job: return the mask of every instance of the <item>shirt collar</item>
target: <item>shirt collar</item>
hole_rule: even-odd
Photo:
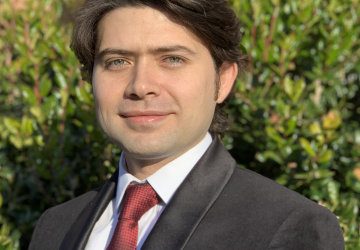
[[[142,181],[138,179],[124,170],[125,162],[125,157],[122,153],[119,162],[119,179],[117,188],[116,199],[116,206],[118,209],[122,200],[126,189],[128,185],[132,182],[143,183],[147,182],[151,185],[162,200],[165,204],[169,204],[168,203],[177,189],[189,173],[205,152],[210,145],[212,141],[211,135],[207,133],[204,139],[200,143],[160,169],[152,175]]]

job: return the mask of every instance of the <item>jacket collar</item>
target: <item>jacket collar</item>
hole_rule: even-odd
[[[218,138],[215,138],[206,152],[192,170],[176,192],[166,207],[144,243],[141,250],[173,249],[172,250],[184,249],[184,248],[199,224],[212,205],[216,200],[229,180],[236,166],[235,162]]]
[[[108,205],[111,200],[115,197],[116,193],[116,189],[119,173],[118,168],[102,187],[98,193],[94,198],[85,208],[80,214],[67,233],[61,245],[60,250],[81,250],[85,249],[88,239],[90,235],[95,224],[98,220]]]
[[[172,249],[172,250],[183,249],[197,227],[207,212],[220,194],[230,178],[235,168],[236,163],[227,151],[218,138],[214,138],[212,143],[202,157],[182,183],[164,210],[142,247],[143,250]],[[112,199],[116,196],[116,189],[119,175],[117,170],[106,183],[99,192],[79,216],[66,235],[61,246],[60,250],[81,250],[85,249],[88,239],[95,224]]]

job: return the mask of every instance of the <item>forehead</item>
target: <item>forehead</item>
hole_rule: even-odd
[[[155,9],[148,7],[126,7],[113,10],[103,17],[100,22],[98,28],[97,51],[101,51],[107,48],[115,48],[120,46],[124,49],[130,49],[140,51],[144,51],[150,48],[161,46],[170,46],[177,45],[189,47],[190,49],[198,51],[208,51],[199,38],[187,28],[172,21],[163,13]]]

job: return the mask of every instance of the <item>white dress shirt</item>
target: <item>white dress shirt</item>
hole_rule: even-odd
[[[194,147],[182,155],[166,165],[150,176],[142,181],[139,180],[135,177],[124,170],[125,162],[125,158],[123,154],[121,155],[119,163],[119,175],[116,196],[109,204],[102,215],[96,223],[90,236],[85,250],[106,250],[106,248],[110,242],[118,220],[121,211],[123,196],[128,185],[132,182],[143,183],[148,182],[160,197],[162,201],[153,207],[143,215],[138,224],[139,234],[138,232],[137,250],[141,249],[142,246],[159,217],[177,189],[186,177],[208,148],[212,141],[211,135],[208,132],[204,139]]]

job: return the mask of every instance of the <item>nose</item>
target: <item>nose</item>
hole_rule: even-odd
[[[132,99],[144,99],[150,97],[155,97],[159,95],[161,91],[160,92],[160,87],[158,83],[158,80],[156,76],[156,71],[155,67],[151,67],[151,65],[144,60],[143,62],[137,64],[134,69],[133,76],[127,87],[125,91],[126,96]]]

